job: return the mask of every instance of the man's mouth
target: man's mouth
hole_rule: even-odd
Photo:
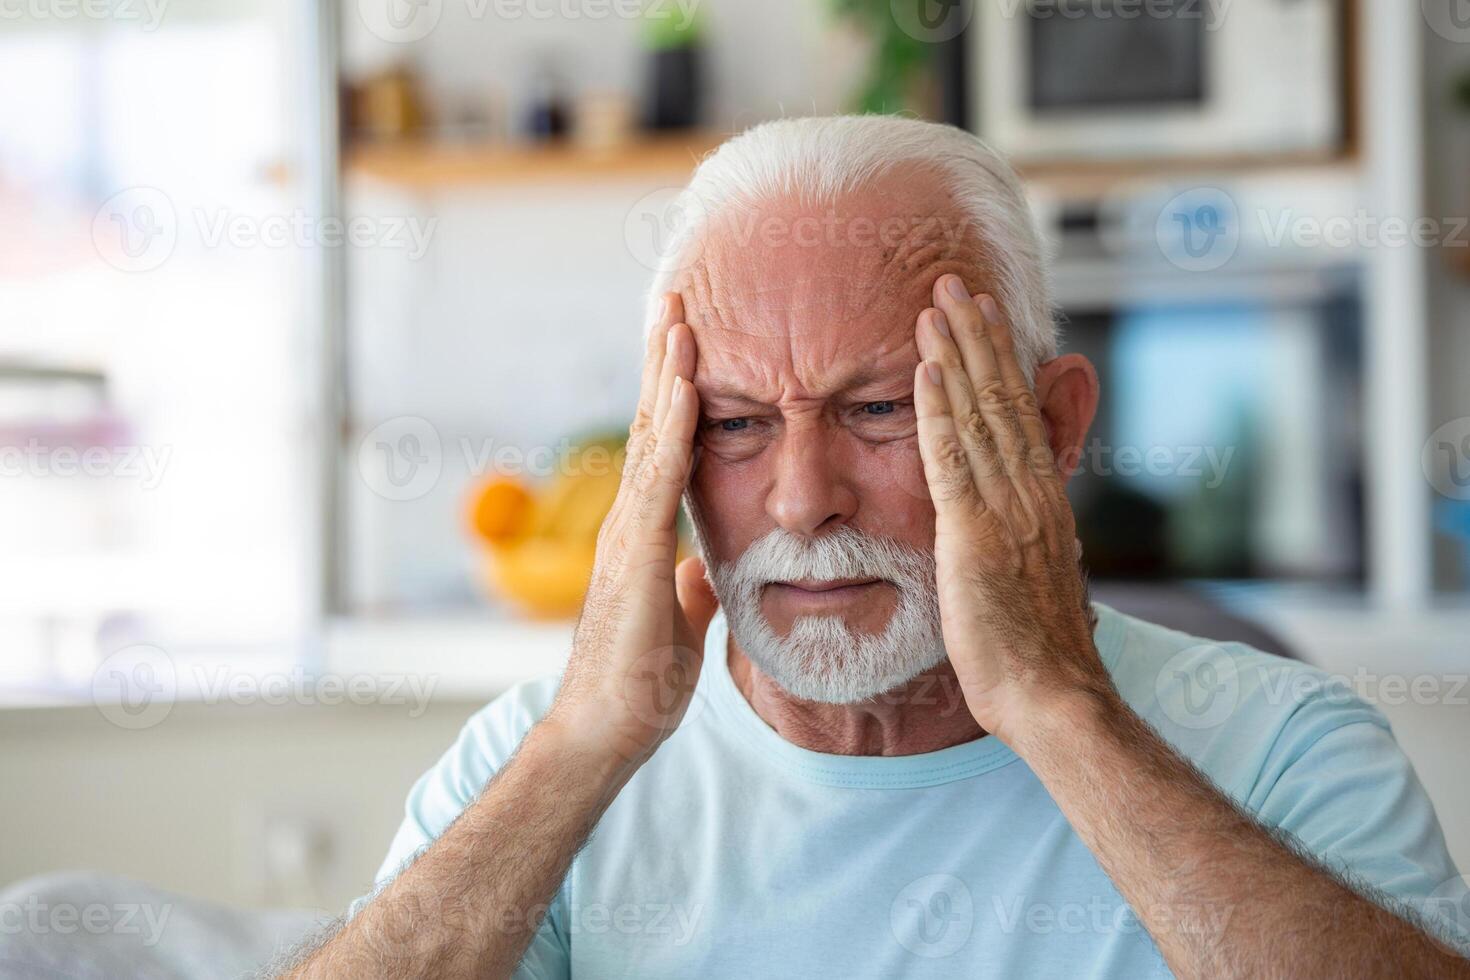
[[[767,583],[766,589],[768,596],[799,610],[813,610],[828,609],[846,604],[865,597],[873,587],[885,584],[883,579],[870,578],[823,580],[805,579]]]

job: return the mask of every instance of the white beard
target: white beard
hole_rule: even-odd
[[[695,537],[734,640],[758,668],[796,698],[823,703],[848,704],[870,699],[899,687],[946,659],[935,582],[934,555],[844,526],[815,538],[803,538],[778,527],[751,545],[733,563],[711,563],[696,512],[690,508]],[[852,630],[840,616],[800,616],[784,637],[777,635],[759,608],[764,587],[770,583],[805,579],[830,580],[871,577],[886,581],[898,591],[898,604],[884,631],[875,635]]]

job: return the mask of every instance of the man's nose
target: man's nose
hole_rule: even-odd
[[[789,532],[805,536],[814,536],[845,522],[853,516],[858,502],[849,480],[850,475],[840,463],[836,435],[820,424],[796,427],[788,426],[775,447],[775,471],[766,503],[767,512],[776,523]]]

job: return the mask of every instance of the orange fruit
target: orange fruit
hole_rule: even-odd
[[[470,499],[468,518],[471,530],[482,539],[493,544],[499,544],[512,540],[525,531],[529,524],[534,502],[531,492],[519,481],[506,477],[496,477],[486,482]]]

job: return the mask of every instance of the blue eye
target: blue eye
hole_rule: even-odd
[[[736,418],[734,419],[727,419],[720,422],[721,430],[729,432],[739,431],[748,427],[750,420],[743,418]]]
[[[890,401],[881,401],[867,404],[864,407],[865,412],[870,415],[882,415],[891,414],[895,409],[894,403]]]

